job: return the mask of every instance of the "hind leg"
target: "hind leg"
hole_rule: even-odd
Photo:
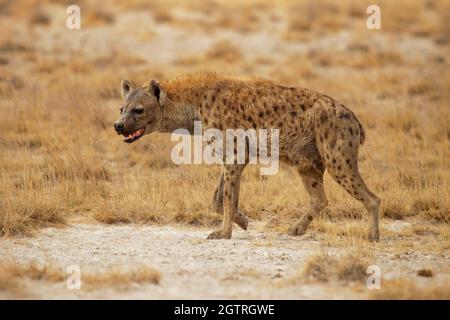
[[[213,201],[212,206],[214,211],[220,214],[223,214],[224,210],[223,206],[224,182],[224,175],[222,171],[222,173],[219,182],[219,183],[214,193]],[[248,220],[244,214],[239,210],[237,210],[237,212],[233,218],[233,222],[237,224],[240,227],[245,230],[247,230],[248,224]]]
[[[368,189],[360,175],[358,168],[358,152],[359,146],[364,142],[364,132],[359,122],[356,118],[353,113],[341,105],[337,104],[333,104],[332,108],[323,108],[316,124],[316,145],[328,171],[336,182],[356,199],[362,202],[370,214],[370,223],[368,236],[370,240],[375,241],[379,240],[379,215],[380,199]]]
[[[305,234],[308,228],[314,217],[318,215],[328,204],[324,189],[323,182],[324,167],[322,163],[314,167],[310,167],[306,169],[303,168],[298,170],[301,176],[305,189],[310,197],[310,206],[309,211],[305,213],[295,225],[290,228],[289,234],[294,235],[301,235]]]
[[[380,236],[379,227],[379,215],[380,199],[372,192],[368,188],[359,173],[357,161],[357,157],[349,157],[345,158],[341,158],[341,161],[336,161],[337,163],[333,165],[327,166],[327,170],[337,183],[356,199],[363,203],[370,215],[370,221],[368,235],[368,239],[371,241],[378,241]]]

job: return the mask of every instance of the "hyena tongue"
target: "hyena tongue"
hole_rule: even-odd
[[[136,131],[131,135],[134,137],[139,136],[143,133],[144,129],[140,129]]]
[[[137,131],[133,132],[133,133],[129,135],[129,138],[133,138],[137,136],[138,136],[138,132]]]

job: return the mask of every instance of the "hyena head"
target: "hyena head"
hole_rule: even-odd
[[[133,84],[127,80],[122,80],[121,87],[122,97],[124,102],[120,109],[120,118],[114,123],[114,127],[117,133],[124,136],[124,142],[130,143],[135,141],[147,134],[157,130],[158,125],[162,118],[162,110],[166,97],[166,93],[158,81],[154,80],[150,81],[146,87],[135,88]]]

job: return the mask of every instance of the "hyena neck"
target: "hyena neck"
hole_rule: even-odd
[[[187,129],[192,136],[194,133],[194,122],[201,120],[198,111],[198,105],[202,101],[197,101],[196,96],[189,92],[185,92],[173,94],[169,92],[167,96],[167,100],[165,104],[162,108],[162,118],[159,131],[170,133],[177,129]]]

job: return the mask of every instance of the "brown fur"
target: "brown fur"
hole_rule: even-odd
[[[232,129],[266,129],[275,128],[280,130],[280,159],[288,164],[297,168],[306,190],[311,198],[311,208],[289,232],[298,235],[304,234],[313,218],[328,204],[323,186],[323,174],[326,169],[337,183],[353,196],[364,204],[371,215],[369,234],[370,240],[378,240],[379,236],[378,220],[380,200],[367,188],[358,171],[358,149],[365,139],[363,127],[352,111],[329,96],[304,88],[282,86],[267,80],[256,78],[239,79],[226,77],[215,74],[199,74],[162,82],[152,81],[146,86],[137,89],[123,90],[126,108],[131,109],[138,105],[143,105],[145,109],[144,119],[139,124],[130,122],[130,116],[123,116],[118,120],[128,124],[127,132],[135,130],[147,122],[145,134],[155,131],[168,132],[181,127],[192,132],[194,120],[202,120],[203,128]],[[214,207],[218,213],[224,213],[223,225],[221,229],[212,233],[208,238],[231,238],[233,221],[246,230],[248,221],[238,208],[240,177],[246,165],[225,165],[220,181],[214,196]]]

